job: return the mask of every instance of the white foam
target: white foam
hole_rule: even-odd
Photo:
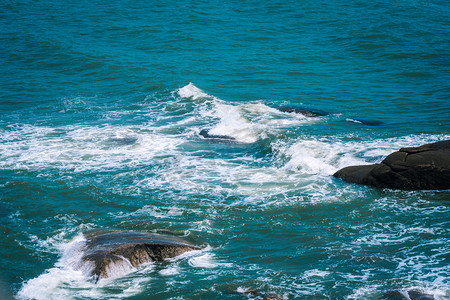
[[[410,145],[419,145],[441,139],[441,136],[416,136],[390,139],[380,139],[365,141],[355,141],[337,137],[329,138],[315,138],[307,137],[296,140],[284,140],[274,141],[271,145],[275,154],[273,163],[263,166],[255,163],[255,158],[250,155],[229,159],[218,157],[180,155],[166,160],[165,167],[158,170],[160,176],[154,176],[135,182],[134,187],[143,190],[157,186],[164,187],[168,185],[178,190],[195,193],[199,192],[220,195],[226,194],[244,196],[227,205],[272,205],[286,203],[337,201],[342,201],[349,198],[349,193],[357,193],[352,186],[346,186],[336,190],[335,182],[331,176],[336,171],[346,166],[367,164],[379,162],[386,156],[402,147]],[[150,207],[145,207],[135,213],[161,218],[172,218],[166,208]],[[203,222],[200,230],[209,232],[212,227]],[[283,194],[295,192],[298,196],[283,197]],[[213,196],[212,201],[218,201]],[[281,197],[271,197],[277,195]]]
[[[338,138],[328,139],[307,138],[297,141],[293,144],[285,143],[274,143],[273,148],[278,153],[280,158],[287,157],[288,161],[285,163],[284,168],[306,174],[319,174],[329,176],[341,168],[352,165],[361,165],[377,163],[393,152],[398,150],[403,147],[416,146],[448,138],[450,137],[423,136],[408,136],[398,138],[373,140],[360,142],[340,140]]]
[[[56,262],[55,266],[47,270],[42,274],[37,277],[24,282],[17,295],[17,299],[34,299],[38,300],[49,299],[77,299],[81,297],[97,299],[105,299],[129,297],[140,293],[148,281],[147,276],[135,278],[131,277],[125,280],[120,280],[121,277],[135,270],[127,259],[124,258],[107,267],[107,271],[111,276],[106,279],[101,279],[98,283],[94,283],[89,276],[94,265],[90,262],[82,262],[83,253],[86,240],[83,235],[79,234],[75,238],[68,242],[61,242],[58,248],[62,254],[60,259]],[[151,271],[153,267],[152,262],[144,265],[142,271]],[[108,290],[112,287],[121,289],[120,291],[113,295],[108,294]]]
[[[345,121],[350,122],[361,124],[363,124],[363,122],[359,120],[347,118],[346,117]]]
[[[249,292],[250,290],[249,288],[243,287],[238,287],[236,291],[237,291],[237,293],[245,294]]]
[[[269,134],[275,134],[277,129],[286,126],[300,125],[311,121],[302,116],[290,116],[275,109],[267,106],[261,103],[255,103],[236,105],[227,104],[221,101],[214,101],[215,111],[214,116],[219,119],[218,123],[212,127],[209,133],[216,135],[223,135],[232,137],[237,141],[243,143],[253,143],[260,139],[267,138]]]
[[[27,281],[23,286],[17,295],[19,299],[34,299],[38,300],[57,299],[73,299],[74,297],[72,291],[64,288],[65,284],[70,286],[81,282],[86,283],[82,286],[86,287],[87,282],[85,282],[85,278],[81,271],[76,271],[58,268],[51,268],[38,277]]]
[[[32,248],[34,251],[38,251],[56,253],[62,252],[65,250],[60,248],[63,246],[61,246],[68,232],[67,231],[63,231],[53,236],[49,237],[44,240],[39,239],[36,235],[29,235],[29,240],[34,244]]]
[[[216,106],[216,115],[221,121],[213,127],[212,127],[209,133],[215,135],[223,135],[233,137],[237,141],[243,143],[253,143],[257,141],[260,137],[264,130],[263,126],[258,124],[249,122],[249,120],[243,117],[238,106],[229,105],[217,103]]]
[[[450,288],[448,288],[448,284],[444,289],[445,284],[440,286],[436,286],[421,288],[416,288],[412,287],[407,290],[417,290],[421,291],[425,294],[433,295],[435,300],[441,300],[450,299]]]
[[[392,243],[394,244],[398,244],[403,243],[409,240],[413,239],[413,237],[409,236],[399,236],[398,234],[386,233],[380,233],[376,234],[373,234],[369,236],[359,238],[356,240],[358,243],[362,243],[372,245],[383,245]]]
[[[314,174],[331,175],[344,166],[370,164],[365,158],[382,153],[387,155],[390,151],[379,151],[385,150],[383,146],[379,146],[376,151],[364,144],[364,142],[359,143],[349,142],[309,139],[301,140],[290,146],[280,149],[282,154],[290,158],[284,167],[291,170],[295,170],[304,174]]]
[[[412,286],[407,288],[403,288],[396,290],[400,294],[406,299],[411,299],[407,291],[417,291],[427,295],[433,295],[433,299],[438,300],[442,300],[449,299],[450,294],[450,290],[446,288],[416,286]],[[355,289],[352,294],[345,299],[365,299],[380,298],[379,294],[382,287],[381,285],[371,284],[366,286]]]
[[[382,286],[378,285],[370,285],[372,286],[368,286],[360,287],[354,290],[352,294],[347,297],[346,299],[353,299],[357,300],[362,299],[368,299],[379,298],[379,295],[377,298],[377,295],[376,290],[380,288]]]
[[[137,269],[133,267],[130,261],[126,258],[122,256],[115,256],[120,259],[110,263],[105,267],[106,273],[107,273],[109,277],[107,278],[114,278],[122,276],[137,270]]]
[[[211,269],[221,267],[228,267],[226,268],[232,267],[232,263],[225,263],[218,261],[214,254],[212,253],[206,253],[199,256],[195,256],[191,257],[188,261],[189,265],[196,268],[202,268]],[[200,252],[199,251],[200,254],[209,249],[207,248]]]
[[[175,266],[176,267],[169,267],[164,269],[159,272],[161,275],[166,276],[171,276],[176,275],[180,273],[179,268]]]
[[[215,255],[211,253],[206,253],[206,254],[199,256],[190,258],[189,260],[189,264],[193,267],[200,268],[215,268],[219,266],[219,264],[214,260]]]
[[[170,184],[178,189],[185,190],[199,190],[213,192],[225,192],[236,194],[253,195],[268,192],[272,192],[296,183],[298,181],[288,175],[285,170],[281,170],[275,167],[267,167],[263,168],[254,166],[248,166],[240,162],[235,162],[228,160],[216,158],[186,157],[179,158],[176,164],[171,164],[170,168],[165,169],[163,174],[165,182],[170,182]],[[153,181],[148,182],[141,182],[143,188],[154,185]]]
[[[74,285],[84,287],[89,286],[93,286],[93,284],[87,281],[86,278],[85,269],[78,269],[82,255],[82,249],[85,243],[85,239],[82,235],[78,235],[73,240],[66,244],[62,244],[58,247],[63,253],[61,258],[55,265],[55,267],[49,269],[36,278],[28,280],[24,283],[17,296],[21,299],[69,299],[73,297],[72,291],[65,289],[66,285],[72,286]]]
[[[166,155],[177,148],[185,140],[172,136],[164,136],[153,133],[153,128],[137,128],[130,126],[116,126],[112,125],[98,126],[64,126],[52,128],[39,126],[25,125],[18,127],[11,131],[0,131],[0,159],[0,168],[7,169],[55,168],[62,169],[70,169],[76,171],[82,171],[96,169],[110,169],[136,165],[149,162],[157,155]]]
[[[312,269],[304,272],[303,277],[305,279],[309,279],[307,278],[314,277],[323,278],[328,276],[331,274],[330,272],[316,269]]]
[[[250,103],[240,105],[241,110],[247,115],[250,120],[273,127],[282,127],[314,123],[322,121],[320,119],[309,118],[301,114],[292,114],[284,112],[272,107],[270,107],[262,103]]]
[[[128,213],[119,212],[114,214],[115,217],[128,219],[131,218],[135,218],[141,216],[150,216],[156,218],[166,219],[169,218],[178,217],[183,214],[183,209],[176,207],[170,207],[166,208],[158,206],[153,206],[147,205],[138,209],[134,212]]]
[[[310,140],[311,141],[300,141],[289,148],[286,152],[291,158],[285,166],[288,169],[295,169],[303,173],[312,174],[316,174],[320,173],[325,174],[333,174],[337,169],[337,167],[333,165],[333,160],[338,156],[335,146],[328,143]]]
[[[177,91],[180,97],[187,98],[191,98],[195,100],[199,99],[200,98],[210,98],[213,96],[210,96],[206,93],[197,87],[192,83],[189,83],[189,84],[181,88]]]
[[[213,135],[228,136],[234,138],[237,142],[244,143],[253,143],[260,139],[266,138],[269,133],[273,132],[275,128],[279,127],[297,125],[307,122],[314,122],[303,116],[287,114],[276,109],[260,103],[249,103],[238,105],[233,105],[213,96],[209,95],[191,83],[177,90],[179,96],[186,98],[199,99],[203,99],[207,100],[199,111],[202,118],[211,119],[215,124],[209,129],[209,133]]]

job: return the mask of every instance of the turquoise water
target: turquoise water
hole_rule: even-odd
[[[382,299],[387,289],[413,289],[434,295],[436,299],[450,299],[450,193],[446,191],[397,191],[346,184],[330,175],[348,165],[375,163],[399,148],[450,139],[450,5],[445,1],[317,1],[113,1],[1,1],[0,6],[0,218],[0,296],[29,299],[256,299],[275,294],[284,299]],[[171,261],[146,265],[136,271],[94,283],[75,268],[87,232],[106,229],[154,232],[182,237],[204,248]],[[327,116],[310,118],[276,110],[283,104],[327,111]],[[234,142],[203,139],[198,133],[204,129],[234,138]],[[377,120],[382,124],[372,127],[356,122],[360,119]]]

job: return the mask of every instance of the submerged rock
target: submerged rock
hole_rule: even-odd
[[[414,290],[408,290],[410,291],[402,290],[390,290],[385,293],[385,295],[384,299],[389,300],[433,300],[435,296],[428,294],[426,294],[420,291]]]
[[[145,263],[156,261],[160,261],[180,255],[188,251],[195,250],[201,249],[180,238],[157,234],[123,231],[99,234],[88,237],[86,244],[86,249],[82,258],[83,264],[87,264],[92,266],[92,270],[90,276],[94,277],[95,281],[104,278],[123,275],[130,272],[135,268]]]
[[[315,117],[324,116],[328,115],[328,113],[320,110],[309,109],[296,107],[286,106],[282,106],[284,107],[278,107],[278,111],[279,110],[283,112],[292,113],[301,114],[307,117]]]
[[[208,130],[206,129],[204,129],[200,131],[199,134],[200,135],[205,138],[210,139],[215,139],[231,141],[235,141],[235,138],[230,136],[224,135],[220,135],[210,134]]]
[[[333,176],[340,178],[348,182],[367,185],[384,188],[390,188],[408,190],[441,190],[450,189],[450,140],[423,145],[419,147],[403,148],[389,155],[379,164],[346,167],[336,172]]]

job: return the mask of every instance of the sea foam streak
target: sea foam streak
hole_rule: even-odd
[[[72,169],[79,171],[98,169],[111,169],[128,165],[135,165],[151,160],[155,155],[166,154],[184,141],[176,137],[168,137],[154,133],[152,128],[143,127],[104,125],[106,126],[88,126],[84,125],[74,126],[64,126],[51,128],[43,126],[21,125],[9,130],[0,131],[0,168],[7,169],[53,168],[64,169]]]

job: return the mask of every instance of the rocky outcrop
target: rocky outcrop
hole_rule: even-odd
[[[150,233],[146,233],[123,231],[118,232],[112,232],[93,235],[87,238],[86,246],[82,260],[82,265],[90,265],[90,275],[97,281],[103,278],[113,277],[123,275],[132,271],[137,267],[145,263],[156,261],[160,261],[180,255],[188,251],[195,250],[201,249],[180,238]]]
[[[348,182],[367,185],[384,188],[388,188],[408,190],[441,190],[450,189],[450,140],[435,143],[423,145],[419,147],[403,148],[389,155],[379,164],[346,167],[336,172],[333,176],[340,178]]]
[[[277,109],[283,112],[292,113],[301,114],[307,117],[316,117],[328,115],[328,113],[323,111],[296,107],[286,106],[281,106],[283,107],[278,107]]]

